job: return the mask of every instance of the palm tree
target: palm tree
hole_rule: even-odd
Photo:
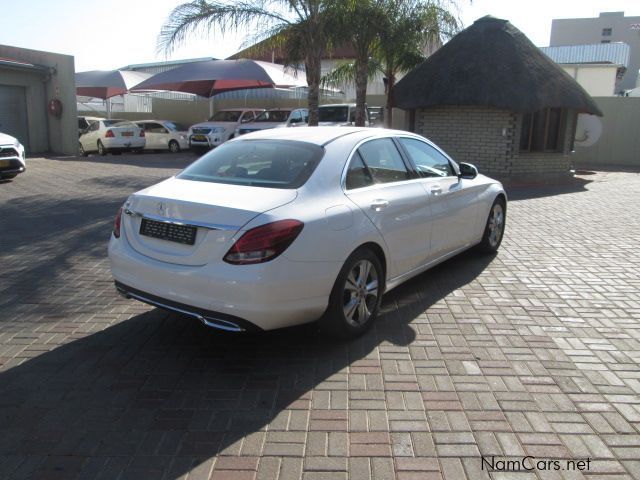
[[[385,79],[386,106],[387,112],[385,122],[387,126],[392,126],[393,88],[400,73],[410,71],[426,59],[424,52],[438,47],[443,39],[449,38],[456,33],[458,26],[455,16],[449,12],[443,2],[412,0],[382,0],[372,5],[380,10],[376,17],[379,28],[375,40],[371,43],[365,71],[367,80],[380,75]],[[343,84],[349,82],[356,82],[356,97],[366,98],[366,82],[357,79],[357,57],[355,62],[342,64],[322,78],[322,84]],[[364,109],[364,100],[361,101]],[[363,75],[362,69],[359,75]]]
[[[243,0],[231,3],[218,0],[193,0],[175,7],[162,27],[158,40],[158,49],[168,53],[176,46],[198,31],[217,28],[221,34],[231,30],[235,31],[262,32],[253,36],[254,40],[261,37],[267,40],[260,43],[264,49],[277,47],[283,50],[288,66],[304,63],[308,86],[309,125],[318,125],[319,90],[321,77],[321,60],[323,51],[330,42],[329,30],[333,24],[330,13],[340,0]]]

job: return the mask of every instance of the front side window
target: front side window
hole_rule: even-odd
[[[523,115],[520,143],[520,150],[526,152],[544,151],[551,152],[556,152],[561,149],[562,137],[562,128],[565,123],[566,111],[560,108],[549,108]]]
[[[400,142],[415,165],[421,177],[438,177],[455,176],[454,171],[448,159],[434,148],[426,143],[416,139],[406,138],[399,138]]]
[[[358,149],[359,156],[374,183],[388,183],[401,181],[409,179],[409,173],[393,141],[389,138],[382,138],[369,141],[361,145]]]
[[[300,141],[272,140],[246,140],[223,144],[210,152],[181,172],[176,178],[197,181],[274,188],[295,189],[303,185],[313,172],[324,154],[324,148],[314,144]]]

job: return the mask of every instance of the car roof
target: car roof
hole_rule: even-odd
[[[330,126],[324,127],[320,126],[318,127],[305,127],[274,129],[268,129],[255,132],[239,137],[236,141],[263,139],[304,141],[318,145],[324,145],[340,137],[352,135],[355,142],[368,138],[379,137],[383,137],[391,135],[401,135],[412,136],[418,138],[424,138],[411,132],[399,130],[385,129],[378,128],[356,127]]]

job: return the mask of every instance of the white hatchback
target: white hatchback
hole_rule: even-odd
[[[86,156],[92,152],[96,152],[100,155],[105,155],[108,153],[119,154],[125,151],[143,151],[146,142],[144,130],[131,121],[119,119],[100,119],[95,121],[90,121],[89,127],[82,133],[79,139],[79,155]]]
[[[189,149],[188,128],[176,122],[165,120],[141,120],[134,122],[144,131],[146,141],[145,146],[145,150],[168,150],[173,153],[177,153],[185,149]]]
[[[489,253],[499,249],[505,225],[506,195],[500,183],[482,175],[471,164],[457,164],[440,149],[421,136],[403,131],[344,127],[305,127],[297,129],[271,129],[235,139],[208,153],[174,177],[131,195],[117,215],[108,249],[116,287],[122,295],[197,318],[206,325],[232,331],[273,329],[320,320],[322,327],[340,337],[352,337],[365,332],[375,318],[383,294],[412,277],[474,245]]]

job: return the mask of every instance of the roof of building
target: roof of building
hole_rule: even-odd
[[[16,70],[29,70],[38,72],[42,73],[46,73],[50,71],[51,67],[31,63],[21,60],[3,57],[0,57],[0,67],[3,67]]]
[[[622,42],[615,42],[611,43],[602,43],[583,45],[553,46],[543,47],[539,49],[557,63],[562,64],[608,63],[626,67],[629,65],[630,55],[630,46]]]
[[[517,112],[531,112],[550,107],[572,108],[582,112],[603,115],[586,91],[558,65],[543,53],[519,30],[508,21],[487,16],[478,20],[472,25],[457,35],[424,62],[399,81],[394,89],[394,104],[399,108],[412,109],[439,106],[483,106],[499,108]]]

